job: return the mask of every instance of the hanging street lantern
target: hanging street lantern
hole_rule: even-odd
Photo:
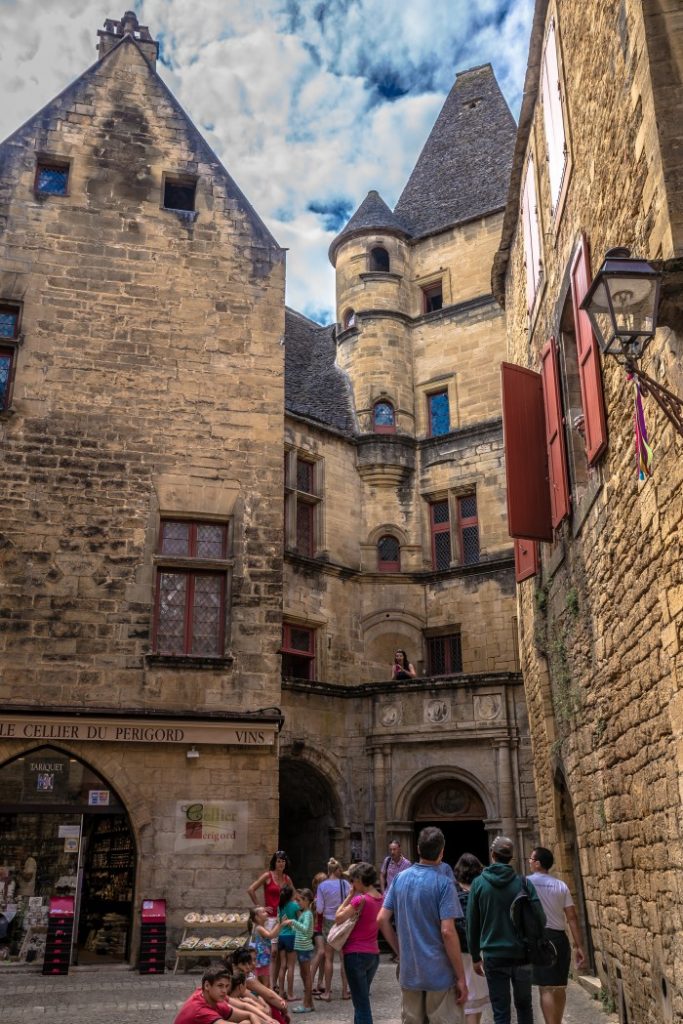
[[[648,445],[640,396],[651,395],[678,432],[683,436],[683,400],[642,370],[639,363],[656,332],[660,298],[661,275],[646,261],[631,258],[628,248],[619,247],[608,250],[603,264],[590,286],[580,306],[588,315],[599,346],[604,355],[612,357],[626,369],[629,379],[636,383],[636,445],[641,476],[651,472],[652,453]]]

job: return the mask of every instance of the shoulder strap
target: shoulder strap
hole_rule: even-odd
[[[386,876],[389,860],[390,862],[390,856],[386,856],[384,860],[382,866],[381,871],[380,873]]]

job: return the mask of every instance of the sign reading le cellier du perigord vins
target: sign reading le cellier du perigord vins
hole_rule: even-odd
[[[60,741],[130,742],[152,744],[207,744],[249,746],[273,745],[278,727],[273,723],[248,723],[217,721],[175,721],[78,717],[49,717],[10,715],[6,714],[0,718],[0,738]]]

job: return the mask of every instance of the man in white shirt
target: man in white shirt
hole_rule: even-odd
[[[586,959],[582,946],[581,935],[577,914],[570,891],[566,884],[549,873],[555,861],[552,852],[546,848],[536,846],[530,855],[529,862],[532,872],[528,877],[534,886],[546,916],[545,936],[552,941],[558,952],[558,962],[550,967],[533,966],[532,971],[532,983],[539,987],[541,1008],[546,1024],[561,1024],[566,1001],[566,989],[571,959],[571,953],[565,927],[567,923],[573,939],[576,968],[584,966]]]

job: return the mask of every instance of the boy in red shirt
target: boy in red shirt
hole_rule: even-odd
[[[213,1024],[217,1022],[229,1020],[235,1024],[258,1024],[256,1015],[229,1005],[228,998],[231,982],[231,974],[223,965],[211,966],[203,975],[201,986],[182,1006],[173,1024]]]

